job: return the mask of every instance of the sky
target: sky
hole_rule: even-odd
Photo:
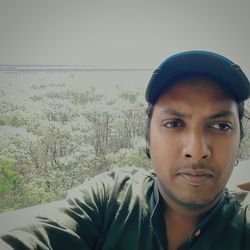
[[[219,53],[230,58],[241,66],[246,73],[250,76],[250,0],[244,0],[144,0],[30,0],[0,0],[0,64],[43,65],[83,65],[93,67],[130,68],[155,68],[167,57],[175,53],[190,50],[208,50]]]

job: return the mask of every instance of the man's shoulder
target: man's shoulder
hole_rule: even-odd
[[[247,205],[242,205],[240,208],[239,216],[241,221],[242,221],[243,226],[243,230],[245,245],[249,246],[248,247],[247,249],[250,249],[250,206],[249,204]]]
[[[133,167],[123,167],[121,168],[116,168],[105,173],[106,175],[114,178],[125,179],[130,179],[137,182],[142,181],[146,179],[153,179],[155,178],[155,174],[153,170],[143,169],[145,168]],[[100,177],[103,175],[99,175]]]
[[[90,178],[85,179],[85,183],[101,182],[104,183],[123,182],[125,181],[142,182],[148,179],[150,180],[155,179],[155,174],[153,170],[148,170],[143,168],[133,167],[124,167],[120,168],[115,168],[106,172],[102,173]]]
[[[235,188],[229,191],[230,199],[232,200],[232,204],[234,204],[239,208],[238,211],[233,218],[233,222],[235,225],[241,223],[242,223],[243,228],[245,228],[245,233],[246,231],[247,235],[250,235],[250,192],[242,189],[238,187],[235,187]]]
[[[241,207],[244,212],[243,211],[244,217],[246,230],[248,235],[250,236],[250,204],[246,205],[244,205]]]
[[[85,198],[89,194],[96,193],[99,197],[104,198],[108,195],[112,193],[117,193],[124,192],[126,188],[130,187],[137,188],[149,188],[155,180],[155,174],[153,170],[148,170],[143,168],[129,167],[124,167],[122,168],[116,168],[100,174],[96,175],[97,176],[87,178],[82,184],[73,189],[68,192],[68,197],[76,196],[77,192],[79,196],[85,195]]]
[[[236,186],[232,188],[230,188],[229,193],[230,198],[233,200],[237,201],[237,203],[238,203],[242,206],[249,205],[250,203],[250,191],[241,189],[240,187]]]

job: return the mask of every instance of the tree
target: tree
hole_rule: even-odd
[[[0,196],[4,196],[7,193],[11,191],[17,187],[18,183],[22,180],[22,176],[17,172],[15,168],[16,162],[13,158],[3,158],[5,159],[0,159]]]

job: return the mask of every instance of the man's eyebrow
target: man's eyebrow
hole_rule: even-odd
[[[160,113],[164,115],[171,115],[179,117],[190,117],[191,115],[181,112],[171,108],[166,108],[160,111]],[[209,119],[216,119],[224,117],[233,117],[235,115],[232,111],[224,110],[226,111],[221,111],[210,116],[209,115]]]
[[[216,119],[224,117],[233,117],[234,115],[235,114],[231,111],[223,111],[219,112],[210,116],[210,119]]]
[[[162,110],[161,111],[160,113],[164,115],[172,115],[180,117],[184,117],[188,116],[188,115],[182,112],[178,111],[174,109],[168,108]]]

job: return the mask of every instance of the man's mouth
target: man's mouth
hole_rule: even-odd
[[[186,171],[180,172],[179,171],[178,176],[182,178],[190,185],[194,186],[198,186],[203,184],[212,178],[213,178],[213,174],[209,172],[201,171],[195,171],[191,170],[193,171]]]

